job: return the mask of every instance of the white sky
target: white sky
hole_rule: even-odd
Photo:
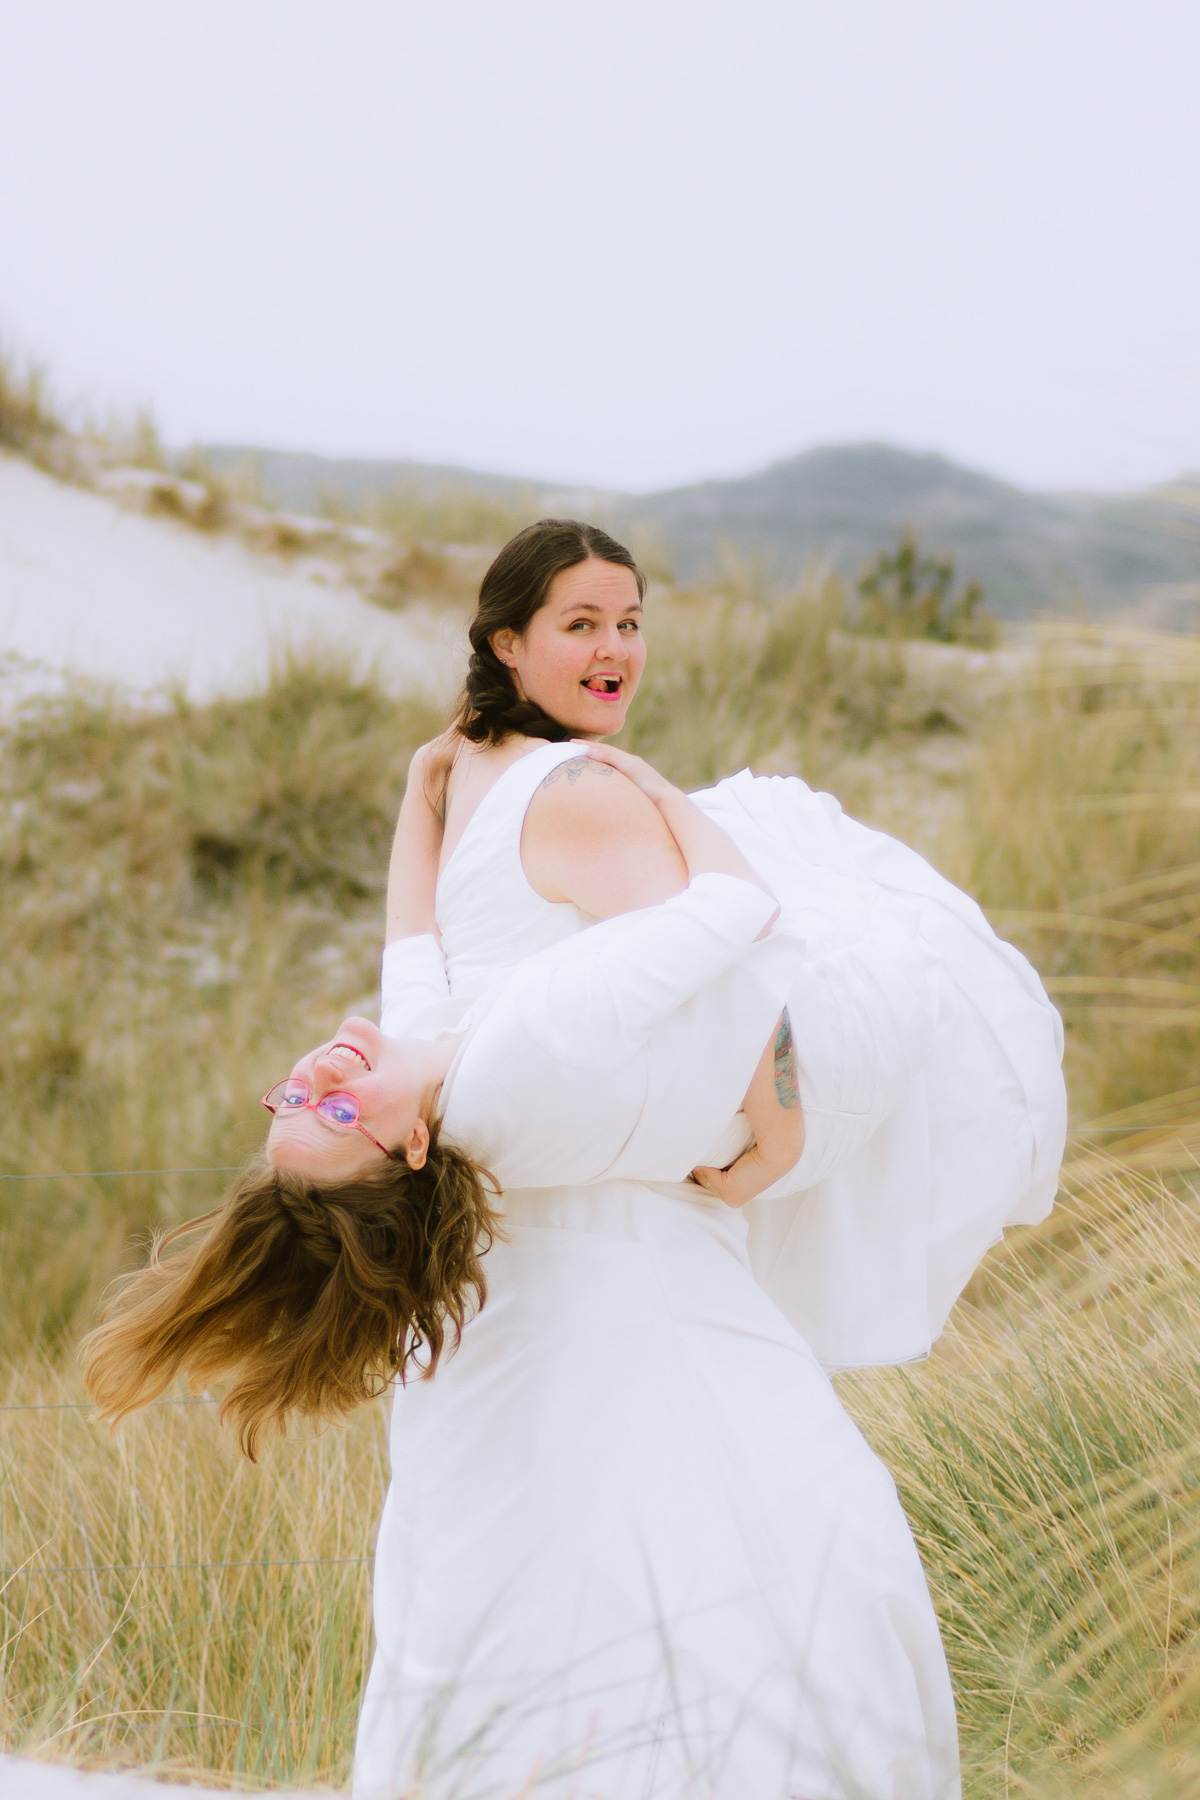
[[[1200,465],[1200,5],[1191,0],[205,0],[0,0],[0,333],[48,363],[62,392],[125,406],[148,402],[170,440],[240,440],[337,453],[394,454],[636,489],[743,471],[817,443],[873,438],[932,448],[1031,485],[1132,486]]]

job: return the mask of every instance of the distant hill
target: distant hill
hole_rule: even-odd
[[[331,499],[356,509],[368,500],[398,492],[427,496],[449,490],[466,491],[519,503],[523,497],[551,491],[551,484],[523,480],[450,465],[428,464],[406,459],[332,458],[316,454],[240,445],[214,444],[200,447],[204,456],[217,471],[252,465],[268,503],[300,512],[316,512]]]
[[[713,570],[727,545],[742,559],[756,559],[771,576],[788,579],[814,558],[825,558],[851,579],[870,557],[910,525],[926,548],[954,554],[960,578],[983,581],[990,608],[1011,618],[1086,607],[1099,613],[1137,613],[1148,621],[1200,624],[1200,490],[1177,489],[1120,496],[1034,494],[966,468],[940,456],[869,444],[811,450],[744,478],[688,486],[622,504],[620,516],[655,531],[678,577],[699,578]]]
[[[852,580],[866,561],[911,526],[927,550],[953,553],[961,579],[982,581],[990,609],[1009,618],[1078,611],[1200,629],[1200,479],[1125,495],[1031,493],[935,455],[914,453],[878,443],[814,449],[739,479],[707,482],[637,497],[562,488],[474,471],[407,461],[343,460],[217,445],[208,452],[217,465],[253,455],[266,493],[277,503],[308,511],[335,494],[347,505],[401,487],[416,496],[470,490],[531,517],[551,509],[587,512],[659,546],[678,579],[701,580],[715,574],[731,553],[775,580],[792,581],[807,564],[823,559]]]

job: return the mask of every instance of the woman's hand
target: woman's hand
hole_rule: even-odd
[[[732,1208],[740,1208],[769,1188],[796,1165],[803,1147],[803,1127],[801,1123],[800,1131],[782,1155],[776,1154],[777,1146],[754,1144],[726,1168],[699,1166],[691,1172],[691,1180]]]
[[[590,759],[604,763],[621,773],[655,804],[671,831],[686,863],[689,881],[702,873],[724,873],[743,880],[775,898],[771,891],[721,827],[699,810],[689,796],[671,784],[645,760],[605,744],[589,742],[579,745]],[[765,936],[778,913],[778,908],[759,936]]]
[[[579,746],[591,759],[608,764],[626,777],[657,805],[661,806],[664,801],[680,798],[681,793],[644,759],[602,743],[586,741]]]
[[[780,1172],[764,1167],[756,1146],[752,1146],[725,1169],[703,1166],[693,1169],[691,1178],[697,1185],[733,1209],[742,1207],[772,1184]]]

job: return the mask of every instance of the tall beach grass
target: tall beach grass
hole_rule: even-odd
[[[683,781],[700,784],[745,762],[833,788],[859,816],[903,832],[976,896],[1042,969],[1065,1012],[1075,1130],[1064,1200],[1050,1222],[995,1251],[927,1364],[843,1380],[844,1398],[897,1475],[941,1616],[959,1700],[969,1796],[1178,1800],[1200,1788],[1200,1681],[1192,1648],[1200,1603],[1194,1397],[1200,1372],[1200,1231],[1194,1182],[1200,1138],[1200,646],[1190,640],[1061,630],[992,654],[847,637],[831,587],[816,580],[796,596],[766,596],[744,581],[702,593],[654,594],[650,674],[626,740]],[[293,665],[259,699],[140,712],[100,694],[33,703],[0,735],[0,850],[5,1109],[0,1174],[235,1165],[259,1137],[257,1097],[305,1041],[374,991],[386,851],[409,752],[438,721],[338,672]],[[241,1465],[206,1404],[157,1406],[112,1437],[90,1424],[70,1353],[110,1275],[139,1255],[146,1231],[212,1205],[220,1174],[0,1181],[0,1247],[9,1275],[0,1332],[1,1746],[101,1766],[143,1766],[248,1786],[345,1780],[369,1638],[366,1561],[386,1479],[381,1412],[368,1408],[346,1428],[274,1446],[260,1470]]]

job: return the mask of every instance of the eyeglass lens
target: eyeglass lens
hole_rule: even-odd
[[[359,1103],[355,1096],[345,1093],[331,1093],[323,1096],[315,1105],[314,1110],[339,1124],[350,1125],[357,1123],[360,1112]],[[295,1080],[287,1080],[276,1085],[266,1097],[266,1103],[272,1110],[303,1109],[309,1105],[311,1092],[307,1083]]]

